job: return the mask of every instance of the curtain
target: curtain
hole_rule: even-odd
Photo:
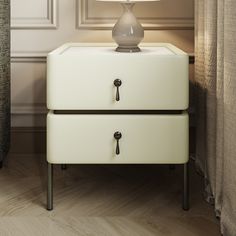
[[[0,167],[2,164],[2,162],[7,153],[9,149],[10,137],[10,0],[0,0]]]
[[[195,74],[197,101],[196,107],[197,119],[196,165],[200,171],[204,174],[205,180],[205,191],[207,200],[215,205],[216,216],[220,218],[222,234],[228,236],[236,236],[236,0],[195,0],[195,53],[196,57]]]

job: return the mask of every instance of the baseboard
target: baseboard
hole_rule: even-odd
[[[19,155],[23,154],[27,155],[28,154],[45,154],[46,152],[46,128],[44,127],[12,127],[11,132],[11,142],[10,153],[15,154],[19,154]]]

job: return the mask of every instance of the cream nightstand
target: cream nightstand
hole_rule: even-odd
[[[188,209],[188,132],[188,115],[187,111],[189,98],[188,63],[188,55],[172,45],[168,44],[145,44],[141,45],[142,52],[136,53],[119,53],[114,51],[114,46],[103,44],[66,44],[52,52],[48,55],[47,64],[47,105],[50,110],[47,119],[47,150],[48,172],[48,210],[52,210],[53,206],[52,191],[52,170],[53,164],[157,164],[184,164],[184,195],[183,208]]]

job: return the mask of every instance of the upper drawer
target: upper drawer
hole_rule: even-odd
[[[172,46],[143,47],[142,53],[118,53],[113,51],[113,47],[97,47],[69,46],[60,53],[53,53],[49,54],[47,62],[47,104],[49,109],[58,110],[143,110],[182,110],[188,108],[188,88],[189,84],[188,77],[188,56]],[[116,102],[118,89],[114,82],[117,78],[122,82],[119,88],[119,96],[120,100]]]

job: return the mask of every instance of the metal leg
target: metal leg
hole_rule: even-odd
[[[53,164],[48,163],[48,179],[47,194],[47,210],[49,210],[49,211],[53,210]]]
[[[3,165],[3,161],[0,161],[0,169],[2,169]]]
[[[183,210],[187,210],[185,211],[189,210],[189,164],[187,163],[185,164],[184,165],[184,176],[183,191]]]
[[[61,167],[62,170],[66,170],[67,169],[67,165],[66,164],[62,164]]]

